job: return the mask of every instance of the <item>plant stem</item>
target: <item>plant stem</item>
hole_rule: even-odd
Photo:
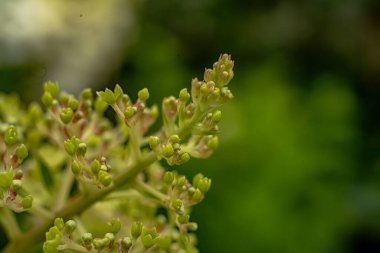
[[[16,241],[22,234],[13,212],[6,207],[0,209],[1,212],[0,221],[2,224],[10,241]]]
[[[69,195],[70,191],[74,178],[73,174],[70,168],[71,164],[71,162],[69,162],[66,167],[64,171],[61,173],[63,174],[62,178],[63,178],[61,182],[60,183],[60,188],[57,195],[56,201],[54,206],[56,210],[59,210],[65,206],[67,199]]]

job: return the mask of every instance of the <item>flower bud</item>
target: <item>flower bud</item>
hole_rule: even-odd
[[[44,83],[44,91],[50,93],[52,97],[56,97],[58,95],[59,87],[58,83],[52,82],[53,81],[48,81]]]
[[[146,247],[146,249],[152,247],[155,243],[151,234],[146,234],[148,235],[145,235],[141,237],[141,241],[145,249]]]
[[[136,110],[135,111],[134,107],[130,106],[127,106],[126,110],[124,112],[124,116],[129,119],[130,118],[135,114]]]
[[[78,149],[78,154],[82,156],[83,156],[85,155],[87,150],[87,146],[86,144],[82,142],[82,144],[81,142],[78,146],[78,147],[77,151]]]
[[[141,235],[142,229],[142,223],[140,222],[133,222],[131,228],[131,234],[134,239],[136,239]]]
[[[93,174],[97,175],[100,170],[101,166],[100,162],[96,159],[92,161],[91,166],[91,170]]]
[[[76,228],[76,222],[73,220],[68,220],[65,224],[64,229],[65,227],[65,231],[69,234],[71,234]]]
[[[92,100],[93,98],[93,94],[91,89],[89,88],[85,89],[84,89],[81,94],[81,97],[85,100]]]
[[[107,223],[109,227],[109,231],[114,234],[116,234],[120,231],[121,225],[120,219],[119,218],[115,218],[113,219],[109,222]]]
[[[168,234],[167,234],[160,236],[158,239],[157,244],[160,249],[164,250],[168,250],[170,248],[171,244],[172,241],[170,235]]]
[[[122,249],[127,250],[132,246],[132,241],[130,237],[123,237],[125,238],[121,239],[120,244],[122,248]]]
[[[79,104],[78,100],[73,97],[71,97],[68,101],[68,107],[72,109],[73,111],[77,109],[79,105]]]
[[[194,202],[198,202],[202,199],[203,195],[202,192],[197,188],[194,192],[192,196],[192,200],[196,201]]]
[[[200,179],[197,186],[199,189],[203,194],[207,192],[210,188],[211,184],[211,179],[210,179],[206,177],[205,177],[201,179]]]
[[[116,97],[115,95],[110,89],[106,88],[105,91],[97,92],[98,96],[105,102],[110,105],[114,104],[116,101]]]
[[[112,181],[112,178],[106,171],[100,170],[98,174],[98,177],[101,184],[106,187],[110,185]]]
[[[65,124],[67,124],[72,120],[73,114],[73,110],[69,107],[67,108],[62,109],[61,114],[60,112],[60,117],[61,121]]]
[[[41,100],[43,104],[46,108],[50,108],[53,104],[53,99],[52,95],[48,92],[44,92],[42,96]]]
[[[120,85],[118,84],[117,83],[114,89],[114,93],[116,101],[117,100],[122,97],[124,93]]]
[[[198,224],[194,222],[190,222],[187,226],[190,231],[196,231],[198,228]]]
[[[215,123],[219,123],[221,119],[221,112],[222,111],[218,110],[214,112],[212,116],[212,121]]]
[[[93,241],[93,242],[95,249],[102,249],[108,245],[110,241],[108,240],[110,239],[104,238],[95,238]]]
[[[149,145],[151,149],[155,149],[158,145],[160,140],[159,137],[155,136],[150,136],[149,139]]]
[[[171,185],[173,183],[174,179],[174,177],[175,177],[173,172],[169,171],[167,171],[166,173],[165,171],[163,178],[163,182],[168,185]]]
[[[145,88],[141,90],[138,93],[138,97],[141,101],[145,102],[148,98],[149,100],[149,92],[147,88]]]
[[[173,143],[179,143],[180,141],[180,139],[178,135],[174,135],[170,136],[170,138],[171,143],[175,144]]]
[[[17,156],[19,160],[23,161],[28,155],[28,150],[24,144],[21,144],[18,148],[17,146],[16,152],[15,150],[16,156]]]
[[[65,224],[64,223],[63,219],[61,218],[56,218],[54,221],[54,226],[55,226],[60,230],[62,230],[63,229]]]
[[[108,104],[104,101],[98,97],[95,101],[94,107],[96,112],[97,112],[98,115],[103,115],[104,111],[108,108]]]
[[[183,187],[185,185],[186,181],[186,177],[184,176],[179,176],[177,179],[177,186],[179,187]]]
[[[22,199],[21,204],[24,209],[28,209],[28,208],[32,207],[33,199],[33,197],[29,195],[26,196]]]
[[[112,233],[106,233],[104,237],[105,238],[109,240],[109,243],[113,244],[111,243],[113,243],[115,239],[115,235]]]
[[[0,187],[7,189],[8,188],[12,185],[13,173],[13,169],[11,168],[10,170],[6,171],[1,171],[0,174]]]
[[[71,169],[74,175],[79,175],[82,169],[81,168],[80,164],[75,160],[74,160],[72,164]]]
[[[172,199],[171,205],[174,210],[179,214],[183,214],[184,212],[184,207],[183,202],[179,199],[174,199],[173,201]]]
[[[186,153],[182,153],[180,157],[182,163],[185,163],[189,161],[190,160],[190,156],[189,153],[185,152]]]
[[[5,142],[7,146],[10,146],[17,143],[18,141],[18,133],[16,127],[12,125],[11,125],[6,129],[5,133],[5,137],[4,135]]]
[[[185,88],[181,90],[179,94],[179,99],[184,102],[187,102],[189,100],[190,96],[190,95],[187,90],[186,88]]]
[[[12,181],[11,187],[12,191],[17,192],[22,188],[22,181],[18,179],[16,179]]]
[[[84,233],[81,238],[83,243],[84,244],[86,245],[91,244],[91,243],[93,239],[93,235],[90,233]]]
[[[64,148],[67,153],[72,156],[76,153],[77,149],[77,147],[73,141],[69,139],[64,142]]]
[[[162,156],[166,158],[170,158],[174,153],[174,151],[173,146],[169,143],[167,144],[162,146]]]
[[[197,174],[193,177],[192,183],[194,187],[197,187],[199,182],[202,178],[204,178],[203,174],[199,173]]]
[[[189,222],[190,216],[187,214],[183,214],[185,215],[179,215],[177,219],[177,221],[181,224],[187,224]]]
[[[219,137],[216,136],[212,137],[209,141],[208,139],[207,145],[210,149],[214,150],[217,149],[219,143],[218,138]]]

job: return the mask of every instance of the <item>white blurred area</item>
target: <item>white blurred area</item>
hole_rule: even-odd
[[[137,1],[127,0],[0,0],[0,66],[23,64],[27,62],[36,62],[41,68],[41,81],[51,80],[58,81],[60,85],[70,92],[77,92],[84,87],[95,86],[101,84],[106,76],[120,64],[121,59],[127,47],[133,39],[136,16]]]

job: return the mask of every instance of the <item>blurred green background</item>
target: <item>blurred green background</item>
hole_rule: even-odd
[[[147,86],[151,92],[152,102],[158,103],[163,96],[176,95],[181,87],[189,86],[192,77],[202,77],[204,67],[211,66],[221,52],[231,53],[235,62],[235,77],[230,86],[236,98],[226,106],[221,127],[221,146],[209,160],[193,160],[179,170],[190,175],[200,171],[213,179],[213,187],[205,201],[195,209],[193,218],[200,224],[198,232],[200,252],[311,253],[338,252],[380,252],[380,14],[380,2],[376,0],[307,0],[301,1],[267,0],[163,0],[159,1],[127,0],[92,1],[4,0],[0,2],[0,92],[17,93],[25,103],[40,97],[43,82],[50,79],[59,82],[62,87],[75,93],[88,86],[98,89],[112,87],[118,82],[130,95]]]

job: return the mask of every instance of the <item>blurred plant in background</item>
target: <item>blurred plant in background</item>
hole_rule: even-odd
[[[193,176],[198,166],[205,166],[213,179],[213,188],[209,193],[209,201],[202,204],[195,212],[195,219],[204,225],[199,230],[199,245],[202,252],[377,252],[380,248],[380,169],[380,120],[379,116],[380,100],[380,35],[379,2],[374,0],[354,1],[230,1],[226,0],[186,1],[163,0],[159,1],[135,1],[133,31],[134,39],[125,38],[124,42],[130,46],[117,53],[123,60],[99,81],[92,82],[94,86],[121,84],[123,89],[133,93],[145,86],[150,86],[153,101],[158,101],[160,94],[170,94],[187,82],[198,65],[206,65],[220,51],[230,51],[236,58],[235,82],[239,85],[235,95],[239,97],[224,115],[221,130],[226,133],[220,141],[225,143],[206,164],[190,161],[181,172]],[[38,85],[43,82],[33,78],[37,71],[22,65],[10,67],[3,64],[0,68],[0,88],[7,91],[21,89],[21,84]],[[99,60],[102,69],[108,69],[108,65]],[[116,22],[123,22],[123,18],[115,15]],[[88,9],[83,8],[84,17]]]

